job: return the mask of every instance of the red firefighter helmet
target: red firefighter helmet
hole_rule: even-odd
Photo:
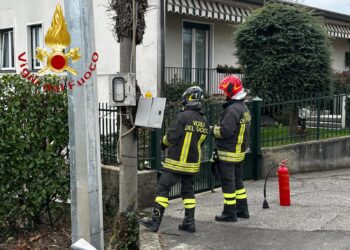
[[[220,82],[219,87],[219,89],[223,91],[228,98],[233,99],[243,99],[246,95],[247,94],[244,90],[241,80],[236,76],[235,75],[231,75],[226,77]]]

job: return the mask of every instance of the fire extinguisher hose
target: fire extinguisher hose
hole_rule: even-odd
[[[264,196],[263,208],[267,209],[268,207],[269,209],[268,201],[267,203],[266,196],[266,188],[267,180],[270,174],[273,169],[279,166],[280,165],[276,165],[272,167],[271,168],[268,172],[265,178],[264,188],[263,192]]]

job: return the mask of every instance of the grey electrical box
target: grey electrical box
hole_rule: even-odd
[[[109,89],[110,103],[111,106],[136,106],[136,78],[134,73],[118,73],[115,75],[110,75],[109,78],[110,85]]]
[[[166,102],[166,98],[140,98],[139,101],[136,115],[135,124],[136,126],[148,128],[161,128],[162,126],[164,115],[165,106]]]

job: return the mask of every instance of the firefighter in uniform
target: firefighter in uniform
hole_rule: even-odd
[[[168,206],[169,193],[172,186],[181,180],[181,194],[185,210],[185,217],[182,223],[178,228],[184,231],[195,232],[195,222],[194,215],[196,203],[194,192],[194,174],[199,171],[201,160],[201,147],[206,138],[209,133],[209,125],[202,111],[202,106],[203,92],[201,88],[195,86],[186,90],[182,96],[183,110],[178,114],[176,119],[163,138],[161,143],[162,149],[168,148],[168,155],[163,165],[163,172],[158,182],[157,193],[152,213],[152,217],[143,219],[139,222],[156,233],[159,228],[163,215],[164,211]]]
[[[247,194],[242,179],[242,163],[245,157],[245,152],[247,148],[247,137],[250,125],[251,116],[247,107],[244,102],[244,99],[247,94],[244,90],[241,81],[238,77],[232,75],[225,78],[220,82],[219,87],[226,95],[226,101],[223,106],[223,113],[218,124],[211,128],[212,133],[215,138],[216,150],[214,151],[217,167],[222,184],[222,190],[224,198],[224,208],[222,214],[215,217],[215,221],[223,221],[236,222],[238,217],[245,218],[249,218],[249,214],[247,200]]]

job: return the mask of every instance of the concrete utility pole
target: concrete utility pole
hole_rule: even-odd
[[[138,169],[137,158],[137,130],[133,128],[134,117],[132,117],[132,107],[127,107],[125,108],[127,116],[123,115],[122,129],[121,133],[126,135],[121,138],[121,159],[119,183],[119,212],[124,212],[137,209],[137,173]],[[135,0],[132,1],[133,7],[133,15],[134,19],[133,28],[133,37],[122,37],[120,44],[120,72],[125,73],[129,72],[134,73],[136,72],[136,50],[135,46],[136,24],[136,16],[137,12]]]
[[[158,3],[159,8],[158,15],[158,20],[159,32],[157,32],[158,45],[158,49],[157,53],[158,57],[158,66],[157,73],[158,77],[157,86],[157,96],[159,97],[163,96],[164,89],[165,59],[165,21],[166,23],[165,16],[165,4],[164,0],[159,0]]]
[[[102,193],[100,151],[100,145],[98,121],[98,109],[96,76],[93,72],[91,78],[85,82],[82,86],[74,86],[73,90],[69,90],[69,126],[71,178],[71,207],[72,241],[73,243],[82,238],[89,242],[97,249],[104,249],[103,224]],[[77,76],[68,75],[69,81],[73,80],[76,82],[88,71],[92,56],[95,51],[95,43],[92,0],[70,0],[64,2],[66,19],[71,37],[71,47],[74,48],[78,47],[82,56],[80,60],[71,65],[77,72]]]

